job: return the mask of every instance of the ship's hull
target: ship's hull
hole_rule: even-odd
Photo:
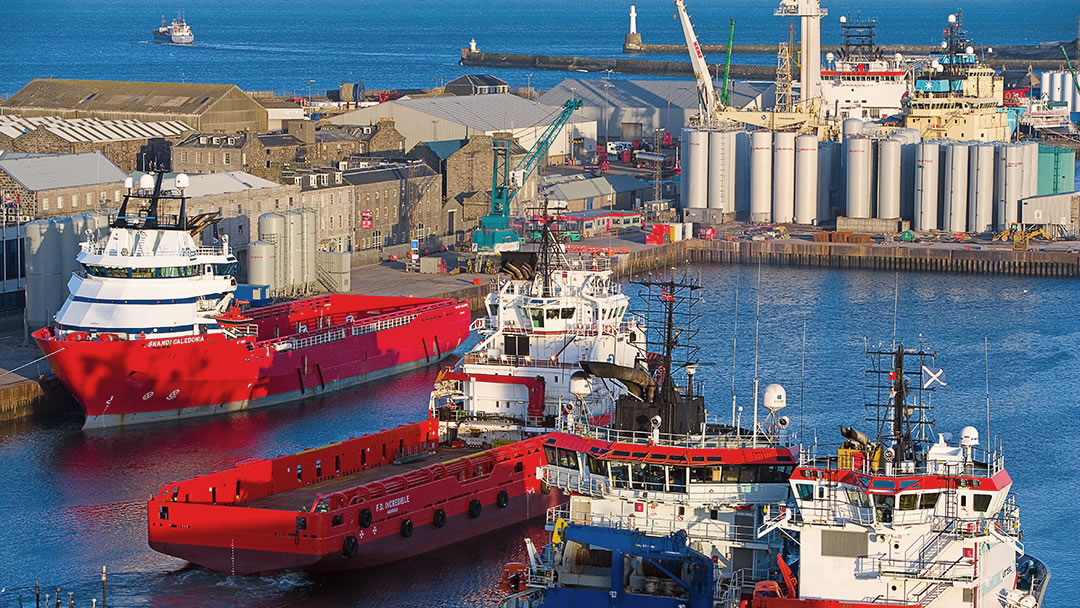
[[[437,446],[438,419],[431,419],[270,460],[256,460],[238,464],[236,468],[166,485],[148,503],[148,543],[152,549],[215,571],[233,575],[268,574],[289,570],[335,571],[365,568],[407,559],[544,515],[565,496],[545,486],[537,473],[547,462],[539,439],[483,450]],[[401,454],[417,454],[423,459],[411,462]]]
[[[127,425],[210,415],[282,403],[330,392],[434,363],[449,355],[468,335],[469,312],[467,304],[453,301],[421,300],[415,312],[398,302],[397,317],[417,315],[406,323],[387,323],[388,327],[355,334],[347,328],[334,340],[278,351],[272,325],[280,330],[296,323],[296,319],[264,318],[261,332],[272,338],[259,341],[252,337],[229,339],[224,334],[115,341],[69,341],[56,338],[57,331],[41,330],[33,336],[56,374],[87,413],[86,428]],[[355,303],[346,296],[333,296],[321,299],[330,302],[329,307]],[[321,335],[318,329],[292,337]],[[363,301],[377,305],[378,299]]]

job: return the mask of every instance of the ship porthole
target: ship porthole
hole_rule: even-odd
[[[497,496],[496,504],[500,508],[505,508],[508,504],[509,499],[507,491],[500,491]]]
[[[345,558],[349,558],[353,557],[358,553],[359,547],[359,540],[354,536],[349,536],[344,539],[343,544],[342,553]]]
[[[437,528],[442,528],[446,523],[446,515],[444,509],[438,509],[434,512],[433,519],[433,525]]]
[[[413,524],[411,519],[405,519],[401,525],[401,535],[406,538],[410,537],[413,532]]]
[[[359,512],[358,523],[361,528],[367,528],[371,525],[372,521],[372,512],[368,509],[364,509]]]
[[[468,513],[469,517],[475,519],[479,517],[482,510],[482,504],[478,499],[474,499],[469,502]]]

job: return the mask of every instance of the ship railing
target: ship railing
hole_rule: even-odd
[[[345,332],[344,328],[339,328],[317,334],[309,335],[299,334],[303,337],[290,336],[287,340],[293,350],[302,349],[335,341],[345,339]]]
[[[806,506],[800,507],[790,514],[789,521],[795,524],[803,524],[833,526],[842,527],[850,523],[865,526],[872,526],[874,522],[874,512],[871,507],[859,506],[844,502],[825,500],[822,506]]]
[[[376,333],[383,330],[407,325],[417,318],[417,314],[410,315],[376,318],[376,320],[366,322],[362,321],[358,322],[351,326],[350,331],[353,336],[371,333]]]
[[[910,580],[952,582],[972,582],[976,580],[976,571],[973,559],[962,557],[952,561],[948,560],[933,560],[890,558],[874,556],[870,556],[859,560],[869,560],[871,567],[878,575]],[[856,569],[861,568],[857,563]]]
[[[816,468],[832,470],[849,470],[879,477],[893,477],[936,476],[970,478],[991,478],[1004,469],[1004,458],[999,452],[989,453],[977,448],[973,448],[971,460],[952,462],[920,459],[916,461],[906,461],[897,465],[884,458],[881,452],[841,450],[833,449],[831,454],[824,456],[817,456],[817,449],[830,449],[819,445],[810,450],[800,450],[799,466],[805,468]]]
[[[244,325],[232,326],[225,328],[225,332],[233,338],[237,338],[251,336],[258,336],[258,325],[253,323]]]
[[[513,355],[504,355],[506,354],[495,355],[483,353],[470,353],[465,355],[464,360],[464,364],[497,365],[502,365],[516,367],[530,367],[553,368],[567,367],[571,364],[565,364],[555,360],[540,358],[534,359],[529,356]]]
[[[588,512],[562,506],[548,508],[546,516],[548,528],[552,527],[560,519],[576,524],[622,530],[638,531],[654,535],[663,536],[679,531],[685,531],[693,538],[740,543],[753,543],[758,541],[753,526],[745,526],[709,519],[699,519],[691,517],[667,517],[651,516],[646,512],[626,515]]]
[[[742,597],[753,592],[754,583],[763,577],[755,576],[755,571],[750,568],[743,568],[733,571],[730,577],[726,577],[722,569],[718,566],[714,566],[714,598],[722,608],[739,608],[742,604]]]
[[[671,434],[621,430],[605,426],[597,426],[589,424],[573,415],[557,416],[556,427],[558,431],[604,441],[684,448],[755,448],[763,449],[785,447],[777,438],[769,435],[758,434],[756,438],[752,435]]]
[[[542,480],[550,486],[580,495],[601,498],[610,495],[610,487],[606,480],[597,477],[589,474],[582,474],[577,472],[564,470],[547,464],[543,469],[543,476]]]

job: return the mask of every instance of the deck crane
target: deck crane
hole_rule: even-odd
[[[521,241],[509,224],[510,207],[517,193],[544,160],[550,147],[575,110],[583,106],[580,99],[572,98],[565,103],[559,115],[548,125],[532,147],[514,168],[510,170],[511,141],[507,139],[494,139],[492,143],[494,156],[492,180],[491,206],[489,214],[481,217],[479,227],[473,233],[473,251],[486,253],[519,250]]]
[[[684,0],[674,1],[686,41],[687,47],[697,84],[699,107],[699,114],[693,122],[693,126],[708,127],[716,127],[741,123],[778,130],[816,127],[816,116],[807,112],[747,111],[737,110],[724,103],[716,93],[712,81],[712,75],[705,60],[686,9]],[[725,91],[728,85],[725,77]]]

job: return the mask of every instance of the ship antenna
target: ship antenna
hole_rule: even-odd
[[[989,373],[988,348],[988,336],[984,336],[984,355],[985,377],[985,391],[986,413],[987,435],[987,442],[989,446],[991,442],[990,411]]]
[[[753,443],[756,448],[757,444],[758,424],[759,379],[758,374],[758,351],[759,339],[760,317],[760,295],[761,273],[761,261],[759,257],[756,296],[755,343],[754,368],[754,396],[753,429]]]
[[[803,432],[804,410],[804,394],[805,374],[806,352],[806,339],[807,317],[807,313],[804,312],[804,319],[802,341],[802,356],[801,367],[800,390],[799,425],[799,439],[801,440]]]
[[[894,300],[893,323],[893,339],[892,346],[894,350],[896,346],[897,322],[898,296],[898,281],[899,273],[896,271],[894,281]]]
[[[741,273],[736,275],[735,290],[734,316],[733,339],[733,352],[731,385],[732,411],[732,427],[736,427],[736,389],[735,385],[736,369],[737,341],[738,310],[739,288]]]

